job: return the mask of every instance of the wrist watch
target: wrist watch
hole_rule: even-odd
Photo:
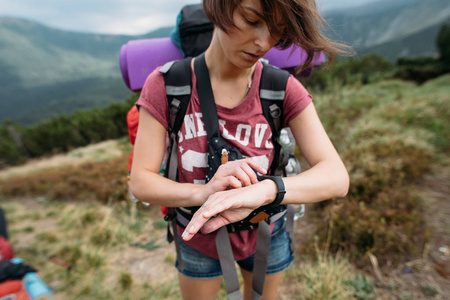
[[[283,199],[286,192],[285,188],[284,183],[281,176],[273,176],[265,175],[260,177],[262,178],[260,179],[264,180],[268,179],[273,181],[276,183],[278,191],[277,190],[277,195],[273,202],[268,205],[280,205]]]

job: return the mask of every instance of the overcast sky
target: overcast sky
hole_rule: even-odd
[[[53,27],[66,30],[114,34],[143,34],[163,26],[174,25],[177,13],[183,5],[194,3],[200,3],[201,0],[90,0],[0,0],[0,16],[8,16],[26,18]],[[320,10],[328,10],[356,5],[360,5],[377,0],[316,0]]]

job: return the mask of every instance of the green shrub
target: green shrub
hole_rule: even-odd
[[[304,78],[300,78],[300,81],[309,89],[313,91],[330,91],[337,86],[338,87],[345,85],[366,84],[379,81],[380,80],[390,76],[393,71],[393,66],[387,59],[375,54],[371,54],[363,57],[354,57],[347,59],[338,59],[330,66],[323,65],[315,69],[310,77]]]
[[[91,110],[84,110],[78,111],[69,116],[63,115],[58,116],[30,127],[25,127],[19,126],[10,121],[5,123],[0,128],[0,169],[9,166],[23,163],[30,158],[34,158],[61,152],[66,152],[72,149],[90,144],[112,139],[117,139],[126,136],[128,133],[126,122],[126,115],[137,100],[139,94],[135,93],[123,102],[119,103],[114,103],[102,109],[95,108]]]
[[[348,251],[350,259],[360,265],[367,263],[366,253],[369,251],[377,257],[381,266],[389,260],[395,264],[420,256],[427,241],[429,232],[424,219],[424,204],[417,191],[417,185],[427,173],[432,166],[441,162],[448,151],[448,137],[450,102],[449,96],[450,76],[444,76],[420,86],[399,81],[387,81],[364,86],[351,93],[349,88],[341,90],[338,94],[316,97],[317,108],[328,132],[346,165],[351,179],[350,189],[346,198],[317,204],[313,209],[319,224],[316,234],[321,244],[335,252],[341,249]],[[304,244],[313,244],[311,240]]]
[[[354,296],[358,299],[362,300],[369,299],[375,299],[375,295],[374,294],[375,290],[375,286],[372,280],[368,279],[368,278],[361,275],[362,274],[357,274],[354,278],[345,281],[345,285],[346,284],[350,286],[354,289]]]
[[[427,238],[423,216],[422,206],[420,200],[409,188],[386,190],[377,195],[370,205],[350,198],[339,202],[340,206],[328,206],[325,211],[333,217],[332,238],[330,242],[330,247],[333,252],[343,248],[357,264],[362,264],[365,260],[365,254],[369,251],[376,254],[379,259],[380,264],[384,264],[389,259],[396,261],[401,261],[421,254]],[[317,232],[321,240],[325,241],[328,234],[329,227],[322,226]]]
[[[438,33],[438,35],[436,41],[436,45],[438,49],[439,53],[439,58],[448,68],[450,65],[450,23],[447,22],[442,25]]]
[[[4,168],[11,165],[16,165],[24,163],[27,160],[28,154],[21,140],[22,132],[23,129],[19,126],[10,121],[6,121],[3,126],[0,126],[0,169]]]
[[[415,81],[421,84],[431,79],[438,77],[446,72],[438,60],[433,60],[427,64],[423,64],[426,59],[418,58],[419,62],[415,62],[411,59],[408,60],[408,63],[404,62],[399,62],[398,69],[394,77],[400,78],[404,80],[410,80]]]
[[[439,294],[439,293],[436,288],[433,287],[428,285],[424,285],[426,286],[421,286],[422,291],[425,296],[428,297],[433,297]]]
[[[123,290],[130,290],[131,287],[133,282],[132,275],[129,273],[121,273],[119,277],[118,282],[119,287]]]

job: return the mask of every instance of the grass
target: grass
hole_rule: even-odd
[[[106,161],[94,162],[88,162],[75,166],[69,166],[62,168],[55,168],[41,172],[36,172],[29,175],[14,177],[0,181],[0,193],[5,197],[13,197],[43,196],[47,199],[62,201],[60,200],[82,201],[93,199],[105,203],[123,200],[127,198],[127,174],[128,152],[118,157]]]
[[[39,270],[39,274],[48,285],[57,291],[56,295],[61,299],[125,299],[132,296],[141,299],[145,299],[151,294],[167,296],[177,300],[178,290],[176,285],[167,283],[159,284],[144,284],[140,278],[136,278],[124,267],[117,267],[118,261],[134,248],[132,244],[143,243],[138,240],[146,236],[152,225],[149,217],[155,218],[160,215],[159,208],[149,208],[139,213],[132,218],[130,214],[131,208],[121,202],[108,205],[97,202],[87,203],[51,203],[47,205],[38,204],[40,213],[24,214],[25,205],[6,201],[1,204],[7,214],[11,242],[15,247],[15,254]],[[51,263],[47,256],[53,256],[73,266],[69,272],[66,267],[59,264]],[[152,239],[148,243],[154,247],[144,249],[150,253],[156,249],[155,245],[163,241]],[[37,204],[27,199],[27,205],[37,208]],[[34,223],[34,230],[30,233],[22,229],[31,227]],[[14,222],[20,218],[24,222]],[[54,210],[60,211],[55,215]],[[168,263],[162,262],[169,267]]]
[[[387,256],[395,259],[398,264],[420,255],[427,241],[428,229],[423,218],[423,201],[420,197],[416,187],[432,166],[448,164],[447,155],[449,148],[448,128],[450,128],[450,76],[446,75],[420,86],[398,80],[383,81],[359,87],[349,87],[332,94],[319,95],[315,97],[315,102],[326,129],[347,166],[351,179],[350,191],[346,198],[317,204],[317,212],[321,221],[317,233],[322,244],[326,242],[330,217],[334,218],[334,230],[330,248],[335,252],[340,249],[349,254],[352,261],[358,264],[364,264],[365,254],[369,251],[380,258],[381,265],[385,265]]]
[[[420,86],[397,80],[385,80],[366,85],[350,86],[315,95],[315,104],[326,129],[347,166],[351,179],[351,187],[347,198],[323,202],[312,206],[308,213],[316,228],[302,243],[301,259],[286,274],[287,295],[294,299],[373,299],[376,292],[375,282],[361,271],[369,266],[368,253],[378,259],[381,270],[392,262],[400,263],[422,256],[430,232],[424,218],[424,200],[419,196],[418,185],[431,167],[448,164],[450,108],[450,76],[443,76]],[[60,168],[56,168],[0,180],[0,199],[36,198],[25,211],[23,204],[2,200],[2,207],[6,210],[11,238],[17,254],[38,267],[43,278],[64,299],[148,299],[149,295],[154,299],[180,299],[176,277],[155,283],[129,270],[137,266],[127,253],[136,253],[136,260],[144,260],[147,255],[160,251],[159,260],[165,271],[174,269],[175,254],[173,248],[165,252],[165,226],[158,208],[141,206],[137,209],[127,202],[126,181],[129,148],[125,148],[123,156]],[[50,263],[44,256],[31,253],[27,248],[59,258],[75,266],[70,272],[61,266]],[[436,288],[425,284],[420,292],[429,298],[436,294]],[[225,297],[223,288],[219,297]]]
[[[286,279],[290,282],[295,283],[296,289],[292,292],[292,296],[296,299],[310,300],[325,299],[343,300],[352,299],[375,299],[375,284],[370,278],[362,274],[339,252],[334,255],[329,254],[326,250],[319,250],[316,242],[315,246],[316,252],[316,256],[314,260],[308,259],[303,260],[290,269],[286,273]]]

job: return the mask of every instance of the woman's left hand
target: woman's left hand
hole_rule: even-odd
[[[184,240],[188,241],[201,229],[203,233],[207,234],[227,225],[241,220],[247,217],[252,211],[261,206],[266,204],[267,196],[271,194],[271,190],[275,192],[276,188],[271,180],[266,180],[253,185],[241,188],[218,192],[210,196],[203,206],[195,213],[186,228],[182,236]]]

